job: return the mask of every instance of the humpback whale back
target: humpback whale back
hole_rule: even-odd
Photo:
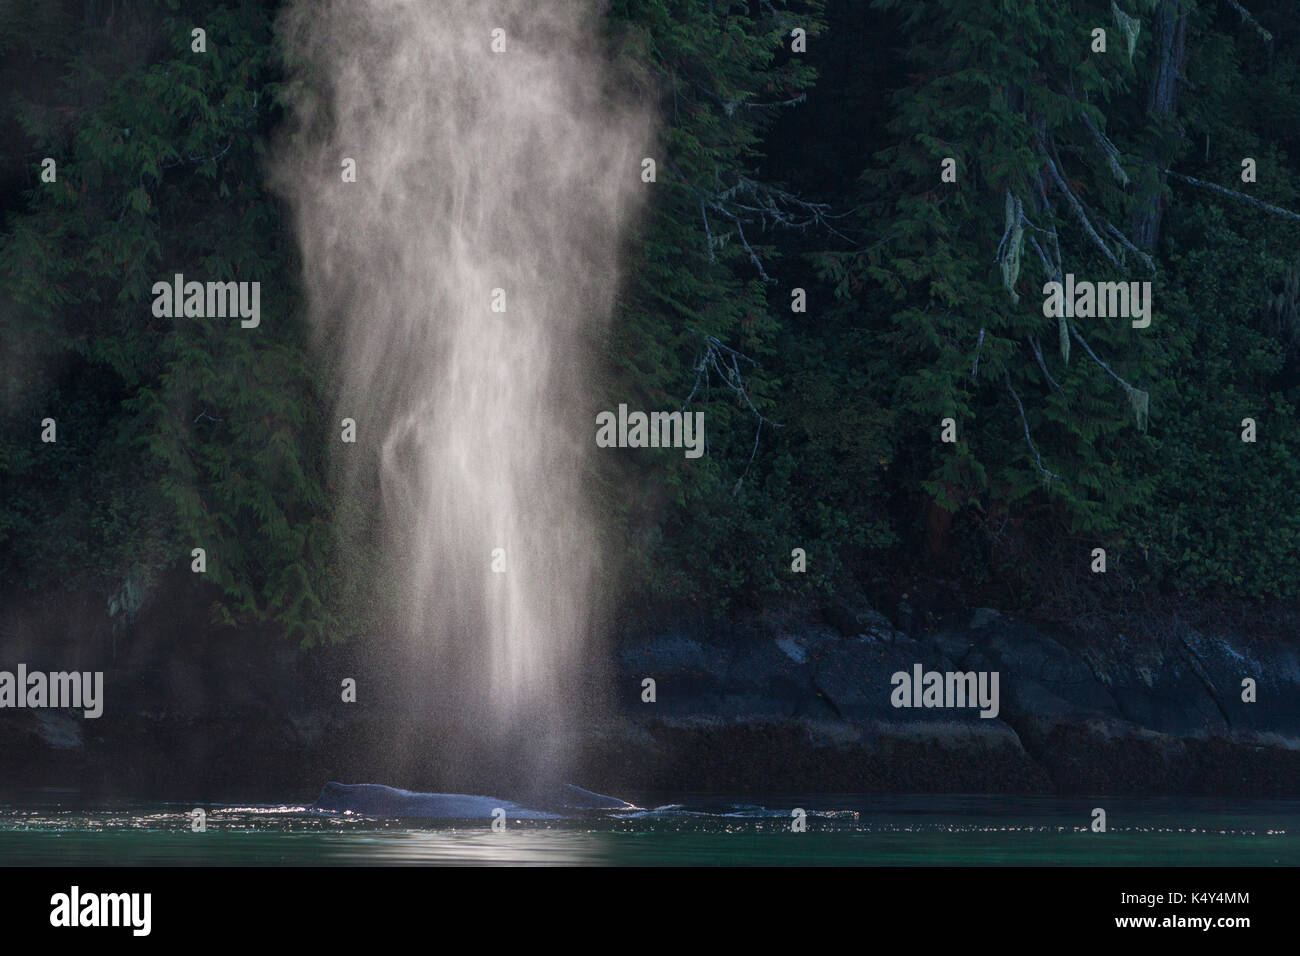
[[[328,781],[311,809],[323,812],[342,813],[350,812],[368,816],[394,818],[464,819],[490,819],[497,808],[503,809],[508,817],[519,819],[557,819],[573,811],[627,810],[636,808],[624,801],[568,785],[557,791],[535,795],[529,802],[531,807],[496,797],[464,794],[421,793],[375,784],[346,784]]]

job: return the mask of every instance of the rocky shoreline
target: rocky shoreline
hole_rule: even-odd
[[[837,608],[800,618],[722,628],[704,623],[630,628],[611,650],[613,700],[572,739],[574,782],[606,792],[1103,794],[1292,797],[1300,795],[1300,642],[1205,635],[1183,625],[1165,641],[1080,641],[986,609],[958,613],[913,636],[874,610]],[[0,797],[12,801],[67,791],[95,798],[309,803],[326,780],[382,782],[411,789],[521,790],[529,740],[475,761],[468,775],[433,716],[403,709],[400,696],[366,694],[396,676],[378,663],[388,658],[363,642],[300,652],[268,633],[213,631],[190,642],[194,656],[180,659],[160,620],[140,622],[140,640],[127,640],[103,666],[108,699],[103,717],[89,721],[73,711],[0,709]],[[899,708],[893,705],[891,676],[919,665],[928,671],[999,673],[997,716],[981,717],[976,707]],[[29,641],[26,664],[56,669],[59,648]],[[357,704],[340,703],[339,675],[355,675],[360,689]],[[1255,680],[1255,702],[1243,701],[1243,679]],[[7,641],[5,659],[25,652]],[[654,701],[646,700],[646,678],[654,680]]]
[[[630,786],[649,786],[655,778],[707,780],[710,788],[867,792],[1220,795],[1288,797],[1300,795],[1300,657],[1296,643],[1260,642],[1206,636],[1184,626],[1162,646],[1118,636],[1107,646],[1079,646],[987,608],[968,612],[921,636],[909,637],[876,611],[826,614],[838,626],[739,636],[727,646],[676,633],[633,639],[619,651],[620,685],[638,687],[638,674],[656,678],[654,705],[628,693],[619,701],[626,726],[611,751]],[[912,671],[915,665],[944,672],[998,672],[1001,700],[996,718],[981,717],[976,709],[906,709],[891,704],[891,674]],[[1255,702],[1243,701],[1244,679],[1255,681]]]

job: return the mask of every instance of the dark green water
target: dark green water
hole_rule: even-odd
[[[393,821],[323,815],[295,807],[205,805],[206,832],[191,832],[189,812],[196,805],[154,804],[92,809],[47,803],[0,807],[0,865],[350,865],[399,864],[538,865],[1300,865],[1300,801],[1121,800],[1102,797],[1065,800],[1040,798],[828,795],[769,796],[742,803],[679,795],[640,796],[636,804],[657,809],[642,813],[560,821],[509,821],[505,832],[492,832],[488,821]],[[1107,833],[1089,832],[1092,807],[1107,809]],[[807,810],[807,832],[791,832],[792,807]]]

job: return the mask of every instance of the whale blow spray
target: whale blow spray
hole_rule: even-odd
[[[646,187],[638,174],[651,126],[646,111],[620,98],[601,38],[601,9],[587,0],[302,0],[280,22],[292,76],[288,91],[294,125],[277,151],[272,178],[293,209],[309,304],[338,394],[335,420],[354,419],[356,443],[335,442],[334,457],[348,504],[382,501],[382,514],[356,517],[353,531],[380,541],[392,575],[368,583],[375,591],[391,589],[422,676],[419,695],[440,703],[465,734],[529,737],[535,747],[557,746],[574,705],[588,693],[582,650],[598,622],[601,560],[585,474],[594,449],[591,428],[593,361],[615,294],[620,236]]]

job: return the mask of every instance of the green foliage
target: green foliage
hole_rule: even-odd
[[[1006,583],[1027,604],[1052,591],[1099,544],[1132,586],[1264,598],[1297,593],[1297,407],[1300,403],[1300,238],[1296,222],[1162,176],[1164,166],[1286,208],[1300,208],[1293,158],[1300,149],[1300,43],[1287,0],[1256,0],[1251,11],[1274,35],[1269,46],[1226,5],[1199,4],[1189,15],[1177,110],[1164,117],[1149,102],[1160,53],[1154,2],[1118,2],[1141,26],[1131,58],[1108,1],[857,0],[613,0],[606,21],[625,79],[659,114],[658,177],[631,235],[599,392],[601,408],[704,411],[708,454],[689,460],[677,449],[622,451],[604,456],[600,506],[628,582],[646,593],[727,605],[798,591],[810,596],[935,567],[969,592]],[[381,549],[349,555],[376,582],[366,595],[339,591],[367,574],[339,574],[338,527],[369,528],[360,500],[329,502],[324,402],[302,320],[293,240],[264,182],[266,141],[281,121],[275,0],[48,4],[38,18],[19,0],[0,0],[0,373],[0,584],[30,589],[93,586],[113,618],[131,616],[165,572],[187,570],[192,547],[205,547],[218,621],[272,620],[309,642],[353,631],[360,606],[383,605],[388,581]],[[1092,281],[1151,279],[1156,313],[1145,331],[1124,320],[1076,320],[1075,333],[1042,313],[1042,288],[1058,243],[1062,270]],[[262,326],[245,331],[236,320],[154,318],[151,285],[178,272],[199,279],[262,282]],[[1108,27],[1112,52],[1091,54],[1090,30]],[[1239,182],[1242,157],[1258,160],[1259,184]],[[58,183],[40,183],[40,159],[58,159]],[[189,51],[193,25],[207,30],[208,54]],[[1141,224],[1158,226],[1160,244],[1138,249]],[[38,441],[43,418],[58,420],[59,442]],[[939,442],[940,420],[956,420],[959,443]],[[790,573],[792,549],[808,552],[808,574]],[[943,158],[956,159],[958,183],[939,182]],[[1259,442],[1240,442],[1240,421],[1258,422]],[[808,53],[790,52],[794,28],[807,31]],[[792,289],[805,289],[808,312],[791,311]]]
[[[0,247],[1,334],[18,348],[0,438],[5,508],[0,566],[7,581],[48,586],[85,573],[110,597],[126,580],[149,581],[165,569],[188,566],[192,547],[207,549],[207,577],[226,599],[213,610],[223,620],[271,618],[298,637],[317,640],[328,630],[328,516],[324,510],[322,420],[306,355],[284,226],[259,179],[263,137],[276,121],[272,5],[206,6],[173,15],[179,6],[122,8],[112,23],[80,22],[77,42],[52,51],[37,17],[30,36],[9,37],[15,47],[60,60],[57,85],[14,90],[11,103],[29,136],[25,155],[58,159],[58,182],[31,184],[24,204],[9,214]],[[260,281],[263,323],[256,329],[241,329],[236,319],[154,318],[151,285],[178,273],[208,281]],[[37,423],[48,415],[59,422],[59,443],[39,445]],[[190,28],[197,21],[208,30],[208,54],[190,53]]]
[[[668,451],[645,454],[631,468],[609,469],[610,500],[630,485],[639,489],[639,504],[623,510],[624,546],[632,550],[633,578],[646,582],[651,592],[726,603],[740,594],[797,588],[829,589],[841,569],[843,548],[883,533],[883,523],[860,515],[870,493],[858,483],[863,475],[846,467],[869,455],[858,442],[879,423],[840,413],[842,389],[855,390],[862,378],[850,370],[825,368],[826,347],[805,340],[787,319],[794,280],[776,281],[780,217],[806,212],[757,174],[763,133],[804,95],[815,76],[805,57],[789,53],[792,29],[801,27],[814,45],[823,31],[819,3],[767,4],[672,2],[614,4],[613,19],[628,40],[626,51],[648,67],[662,125],[661,170],[631,259],[636,265],[616,312],[608,408],[624,400],[633,408],[704,411],[709,454],[693,461]],[[812,555],[807,576],[790,573],[790,552],[800,546]],[[737,377],[728,376],[726,353],[709,351],[711,338],[745,357],[735,358]],[[766,223],[751,210],[774,204]],[[847,448],[847,459],[831,461]]]
[[[1050,589],[1089,541],[1141,559],[1146,572],[1190,590],[1222,586],[1248,594],[1275,593],[1285,573],[1245,559],[1246,534],[1264,534],[1276,559],[1295,540],[1290,521],[1259,522],[1228,494],[1290,487],[1293,473],[1264,453],[1253,457],[1232,444],[1236,434],[1215,424],[1230,407],[1269,413],[1274,429],[1289,433],[1290,423],[1265,386],[1276,352],[1246,329],[1257,323],[1261,301],[1248,291],[1276,278],[1280,267],[1232,250],[1242,236],[1181,221],[1178,206],[1165,213],[1165,230],[1200,250],[1163,263],[1158,249],[1150,273],[1122,232],[1150,209],[1154,178],[1147,156],[1183,156],[1187,144],[1172,125],[1150,120],[1145,87],[1159,55],[1150,31],[1142,32],[1134,58],[1088,54],[1090,28],[1106,21],[1102,5],[988,4],[965,0],[912,3],[878,0],[916,70],[894,94],[889,145],[863,175],[859,206],[876,225],[879,240],[851,253],[825,252],[815,260],[842,300],[872,317],[877,335],[864,339],[860,360],[873,379],[889,380],[900,433],[896,455],[910,463],[903,487],[924,490],[938,506],[960,515],[965,533],[988,539],[987,569],[964,568],[978,579],[1006,571],[1023,584]],[[1181,101],[1184,113],[1208,125],[1235,166],[1205,176],[1231,185],[1241,155],[1267,155],[1272,169],[1285,163],[1235,103],[1246,97],[1289,102],[1296,89],[1290,63],[1271,69],[1267,94],[1254,93],[1237,45],[1250,40],[1225,36],[1203,17],[1192,21],[1187,67],[1210,78]],[[1054,277],[1051,245],[1059,235],[1062,270],[1093,281],[1151,279],[1155,308],[1152,328],[1136,331],[1124,320],[1075,320],[1074,331],[1042,313],[1041,284]],[[1258,236],[1286,242],[1292,227],[1258,213],[1249,216]],[[936,441],[943,417],[958,421],[959,445]],[[957,159],[959,183],[939,182],[940,160]],[[1023,201],[1025,229],[1012,229],[1011,207]],[[874,301],[883,291],[896,305],[880,317]],[[1187,534],[1202,536],[1200,548],[1178,547]],[[1019,556],[1022,567],[1010,568],[998,551]],[[1208,334],[1198,317],[1210,315],[1219,328]],[[1271,201],[1286,204],[1288,185]]]
[[[1151,506],[1134,522],[1135,537],[1156,572],[1183,593],[1215,592],[1280,597],[1298,593],[1300,574],[1295,557],[1300,535],[1300,517],[1293,504],[1300,472],[1295,450],[1300,444],[1300,425],[1293,403],[1276,390],[1287,353],[1268,325],[1268,291],[1293,264],[1264,250],[1252,236],[1275,227],[1260,214],[1195,205],[1175,223],[1170,236],[1169,268],[1184,321],[1181,352],[1169,365],[1159,401],[1169,409],[1162,429],[1157,489]],[[1242,421],[1250,417],[1257,425],[1257,442],[1242,442]]]

